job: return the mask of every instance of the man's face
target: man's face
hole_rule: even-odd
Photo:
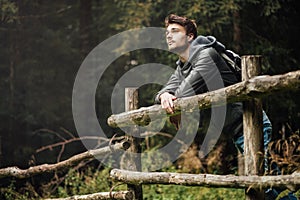
[[[187,49],[189,45],[188,36],[186,35],[186,31],[184,27],[178,24],[174,23],[175,24],[169,24],[166,30],[166,39],[169,50],[179,54],[183,52]]]

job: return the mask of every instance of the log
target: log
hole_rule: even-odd
[[[90,194],[84,195],[77,195],[65,198],[60,198],[44,199],[47,200],[104,200],[109,199],[122,200],[132,200],[133,198],[133,193],[128,191],[118,191],[114,192],[102,192]]]
[[[110,173],[110,177],[114,180],[119,181],[126,183],[137,184],[170,184],[174,185],[195,186],[224,187],[222,188],[244,188],[248,187],[265,188],[274,187],[286,189],[287,188],[294,190],[299,189],[300,183],[300,173],[294,173],[290,175],[266,176],[251,175],[247,176],[227,175],[200,174],[177,173],[161,172],[137,172],[125,170],[116,169],[112,169]]]
[[[262,102],[259,98],[254,98],[243,102],[243,123],[244,145],[244,156],[245,168],[244,168],[246,176],[251,175],[264,175],[264,148],[263,125]],[[260,74],[261,72],[261,56],[242,56],[242,80],[248,80]],[[264,200],[264,191],[260,188],[256,188],[253,187],[245,189],[246,200]]]
[[[134,136],[139,136],[140,133],[136,125],[132,127],[129,133],[127,133],[128,141],[130,141],[131,145],[127,152],[125,152],[125,157],[124,161],[127,162],[128,166],[127,169],[133,171],[142,171],[141,160],[141,144],[140,146],[141,141],[140,137],[132,137]],[[128,111],[133,110],[138,108],[138,88],[125,88],[125,110]],[[142,200],[143,198],[143,194],[142,185],[128,184],[127,187],[128,191],[133,192],[134,194],[134,200]]]
[[[124,150],[128,149],[130,145],[128,142],[123,142],[113,145],[109,146],[98,149],[92,150],[87,151],[83,153],[75,155],[68,159],[54,164],[44,164],[36,166],[31,167],[27,169],[21,169],[17,167],[9,167],[1,169],[0,170],[0,179],[3,178],[8,177],[12,177],[20,179],[29,178],[29,177],[43,173],[49,172],[53,172],[59,170],[65,169],[74,166],[80,162],[86,160],[95,158],[95,156],[107,156],[109,153],[123,149]]]
[[[206,93],[197,95],[195,96],[178,99],[174,101],[175,107],[175,115],[182,111],[188,110],[192,110],[197,108],[202,109],[209,108],[213,104],[223,105],[227,103],[249,100],[255,97],[257,98],[273,94],[273,93],[288,90],[297,90],[300,85],[300,70],[291,72],[282,75],[266,76],[259,76],[230,86]],[[139,125],[143,126],[148,125],[151,121],[151,119],[157,119],[161,120],[163,116],[167,117],[165,110],[159,105],[155,105],[148,107],[143,107],[139,109],[131,111],[118,114],[112,115],[108,118],[107,123],[112,127],[122,127],[135,125]],[[225,94],[226,98],[222,95]]]

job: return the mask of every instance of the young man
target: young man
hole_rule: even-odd
[[[175,53],[179,56],[179,60],[176,62],[177,67],[174,73],[172,74],[167,83],[157,94],[154,101],[161,104],[162,108],[166,110],[167,113],[173,113],[174,106],[173,101],[178,98],[192,96],[214,90],[234,84],[238,82],[238,79],[223,59],[218,52],[225,51],[225,47],[212,36],[198,36],[196,25],[192,20],[172,14],[165,19],[166,33],[166,40],[169,50]],[[236,103],[228,104],[226,107],[226,117],[223,129],[222,130],[222,134],[227,136],[227,138],[233,138],[234,142],[239,150],[243,153],[244,147],[243,129],[242,126],[243,122],[242,118],[243,112],[242,107],[242,103],[238,102]],[[265,151],[270,140],[272,128],[269,120],[265,113],[263,112],[264,141]],[[266,199],[275,199],[278,194],[276,190],[266,190]],[[288,196],[281,198],[281,200],[292,199],[297,199],[291,194]],[[201,113],[201,118],[205,118],[205,114]],[[265,167],[267,170],[267,166],[265,162]]]

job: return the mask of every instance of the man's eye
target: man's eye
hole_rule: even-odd
[[[171,33],[171,34],[176,33],[180,32],[179,31],[178,29],[173,29],[175,30],[166,31],[165,35],[166,34],[167,35]]]

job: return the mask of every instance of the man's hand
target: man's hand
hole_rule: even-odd
[[[167,92],[165,92],[161,94],[159,98],[160,98],[162,108],[166,110],[167,113],[173,114],[174,112],[174,105],[173,101],[177,99],[175,96]]]

